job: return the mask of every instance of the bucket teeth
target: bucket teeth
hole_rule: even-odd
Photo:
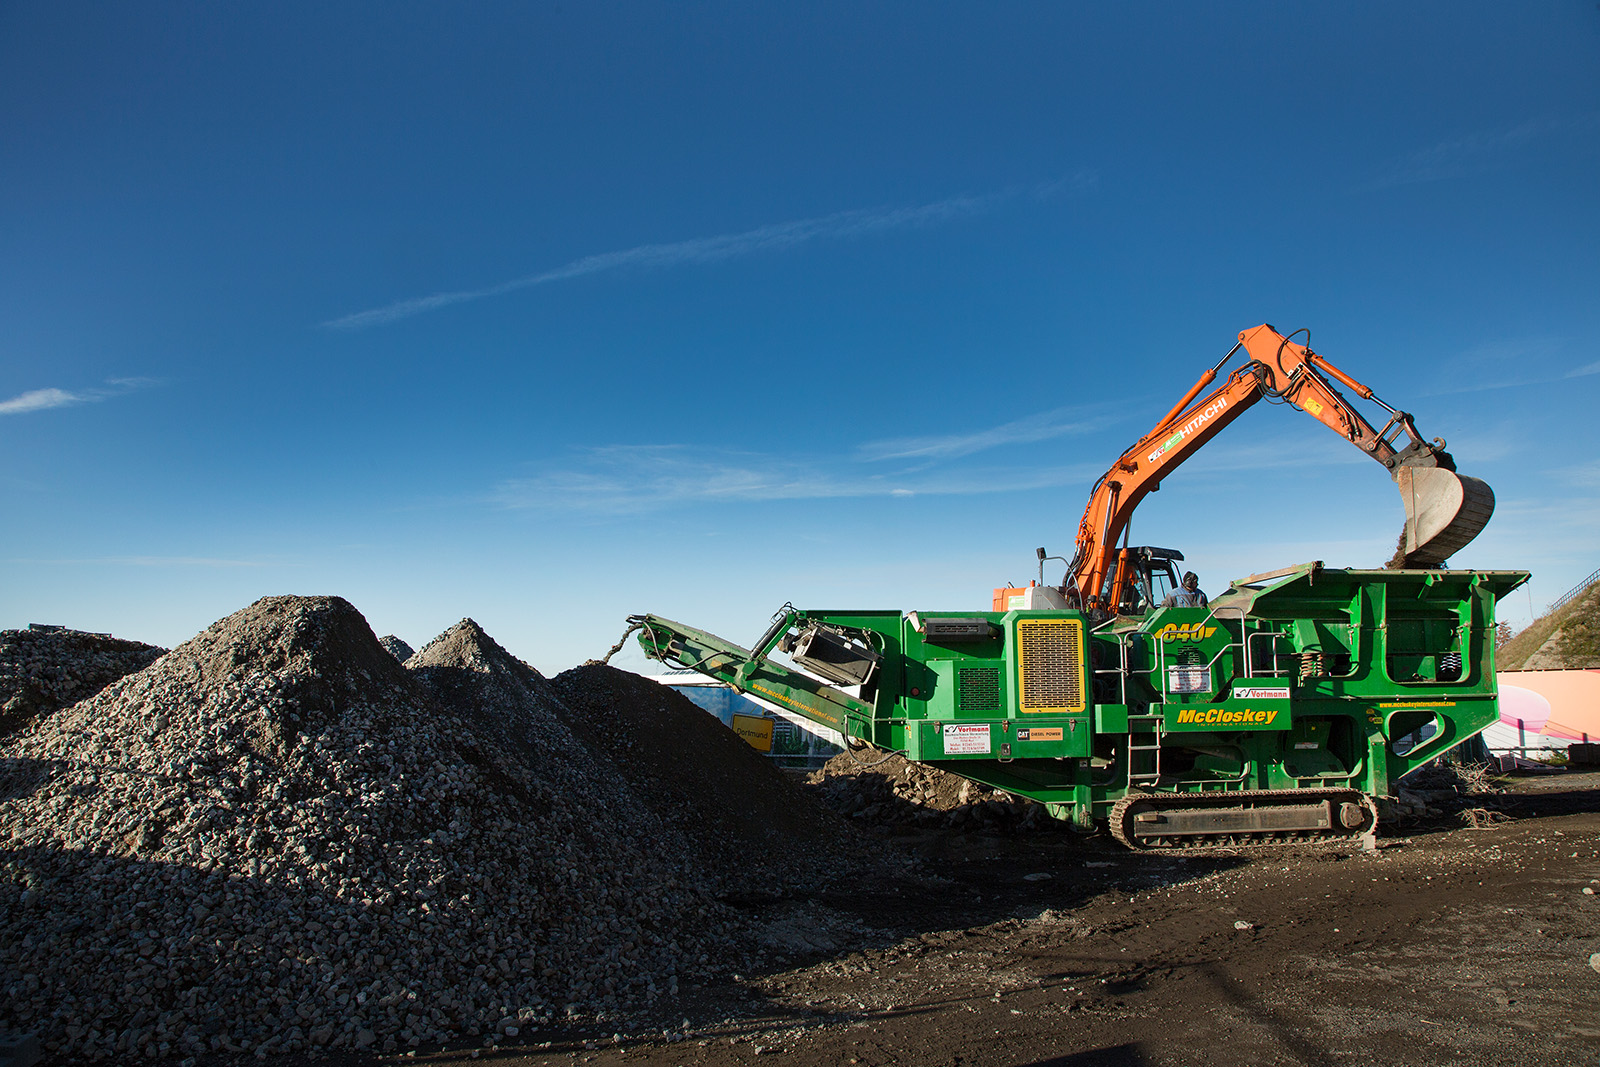
[[[1495,501],[1491,488],[1482,480],[1458,474],[1442,467],[1408,467],[1400,467],[1394,476],[1406,510],[1405,566],[1419,568],[1438,567],[1479,534],[1492,517]]]

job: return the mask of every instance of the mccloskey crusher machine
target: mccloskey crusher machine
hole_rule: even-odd
[[[837,731],[856,745],[866,743],[1035,801],[1085,830],[1106,822],[1118,841],[1138,850],[1326,838],[1373,839],[1381,798],[1401,776],[1476,734],[1498,718],[1493,657],[1496,600],[1527,579],[1523,572],[1341,570],[1313,563],[1240,581],[1205,607],[1159,607],[1141,619],[1114,618],[1097,627],[1078,610],[1020,608],[982,613],[782,610],[753,650],[655,615],[631,617],[647,656],[694,670]]]

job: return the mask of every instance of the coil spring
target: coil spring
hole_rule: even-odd
[[[1300,653],[1300,680],[1303,681],[1309,678],[1320,676],[1324,673],[1324,666],[1323,653],[1319,651],[1307,651]]]
[[[1460,652],[1450,652],[1444,654],[1440,657],[1438,671],[1438,681],[1459,681],[1463,675],[1463,659]]]

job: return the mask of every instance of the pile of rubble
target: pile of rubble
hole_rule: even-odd
[[[1385,820],[1402,825],[1454,818],[1472,825],[1482,825],[1507,818],[1499,809],[1509,803],[1510,796],[1487,766],[1439,761],[1422,766],[1405,776],[1397,785],[1395,798]]]
[[[392,1050],[460,1038],[484,1041],[567,1018],[611,1019],[672,997],[681,981],[751,963],[752,922],[717,898],[728,886],[807,868],[785,837],[813,804],[763,762],[753,795],[783,801],[770,824],[746,810],[743,842],[762,841],[762,855],[707,846],[727,828],[706,815],[738,788],[683,786],[673,820],[630,785],[648,764],[682,765],[684,745],[664,736],[608,754],[626,734],[603,729],[645,711],[600,714],[608,700],[662,700],[660,687],[601,668],[563,675],[557,687],[499,647],[468,619],[400,664],[351,605],[337,598],[274,597],[257,602],[87,700],[36,719],[0,742],[0,1030],[34,1031],[62,1059],[188,1056],[210,1051],[269,1053],[342,1049]],[[591,745],[579,735],[588,728],[611,743]]]
[[[1028,799],[997,790],[924,764],[912,763],[900,755],[872,750],[860,756],[847,751],[835,757],[806,779],[825,804],[840,814],[870,826],[894,825],[1002,832],[1029,831],[1053,825],[1043,806]]]
[[[123,676],[146,667],[167,650],[152,645],[54,626],[33,626],[28,629],[0,631],[0,737],[19,728],[39,715],[49,713],[87,698]]]

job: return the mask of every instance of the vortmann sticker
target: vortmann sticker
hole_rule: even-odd
[[[986,755],[991,753],[990,728],[989,724],[950,724],[943,727],[944,751],[946,755]]]
[[[1290,695],[1290,688],[1286,686],[1276,687],[1258,687],[1235,686],[1232,691],[1233,697],[1239,699],[1288,699]]]

